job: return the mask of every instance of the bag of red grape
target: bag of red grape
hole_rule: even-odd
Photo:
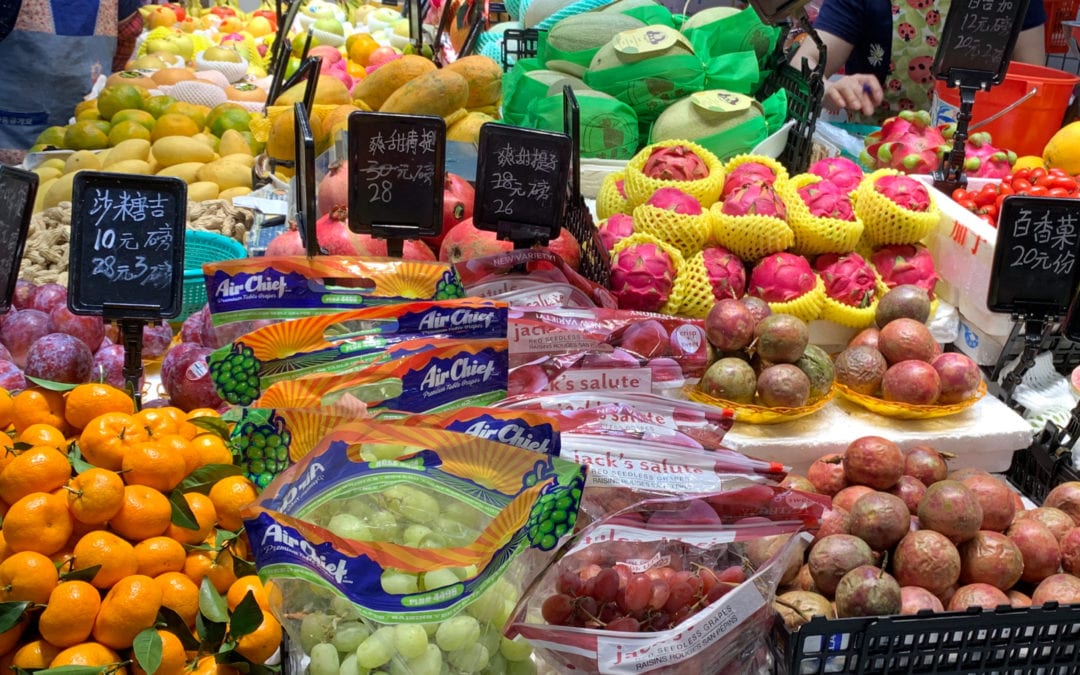
[[[544,659],[560,670],[606,674],[671,673],[702,675],[742,675],[772,672],[773,656],[769,635],[775,616],[771,603],[780,581],[800,565],[807,537],[797,533],[817,522],[825,505],[809,496],[802,500],[801,514],[776,500],[791,497],[793,491],[756,485],[743,490],[700,497],[644,501],[585,527],[567,546],[567,552],[534,583],[515,609],[507,637],[524,637]],[[755,503],[754,517],[743,516],[740,503]]]
[[[271,608],[289,635],[290,650],[284,672],[331,675],[342,672],[384,672],[412,675],[438,675],[442,673],[535,673],[531,648],[525,641],[503,638],[503,631],[522,589],[549,563],[560,543],[574,528],[586,470],[581,466],[543,454],[450,431],[366,421],[341,425],[326,434],[320,444],[275,479],[245,513],[245,524],[260,577],[279,591]]]

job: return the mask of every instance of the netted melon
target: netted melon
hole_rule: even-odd
[[[762,106],[755,100],[750,100],[750,106],[743,110],[735,112],[720,112],[706,109],[694,103],[693,97],[688,96],[673,103],[658,116],[651,130],[651,142],[673,139],[701,140],[744,124],[754,124],[758,118],[765,118]],[[756,144],[755,140],[743,151],[748,151]]]
[[[733,7],[709,7],[698,12],[689,17],[681,26],[681,30],[684,34],[691,29],[703,26],[738,14],[742,11]]]
[[[597,72],[636,63],[648,59],[674,55],[693,55],[693,50],[681,35],[668,48],[651,51],[645,51],[633,53],[616,49],[615,45],[617,36],[601,47],[593,58],[588,68],[588,72]],[[647,27],[652,31],[666,34],[671,33],[679,35],[677,31],[669,27],[661,25],[655,25]]]
[[[567,17],[557,22],[547,34],[545,48],[541,49],[545,68],[565,72],[579,77],[583,76],[587,64],[599,49],[609,42],[617,34],[623,31],[644,27],[645,23],[636,18],[622,14],[595,12],[589,12]],[[562,58],[568,56],[575,59]]]

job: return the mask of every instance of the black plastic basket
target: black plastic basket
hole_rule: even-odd
[[[1051,489],[1064,482],[1080,480],[1080,473],[1072,466],[1072,452],[1064,448],[1053,448],[1045,443],[1035,442],[1030,447],[1014,452],[1011,463],[1005,475],[1012,484],[1026,497],[1038,504],[1042,503]]]
[[[1074,368],[1080,365],[1080,343],[1074,342],[1059,334],[1052,334],[1044,338],[1039,351],[1051,351],[1054,368],[1061,374],[1068,376]],[[1022,334],[1010,337],[1003,348],[999,362],[1004,364],[1018,357],[1022,353],[1024,345],[1024,338]]]
[[[848,673],[857,675],[988,674],[1011,675],[1074,675],[1080,671],[1080,605],[1060,605],[1048,603],[1042,607],[1028,608],[1000,607],[994,610],[971,609],[967,611],[901,616],[831,619],[816,617],[786,638],[786,658],[779,671],[791,675],[810,675],[830,673]]]
[[[536,57],[538,50],[539,31],[533,28],[527,29],[508,29],[503,32],[503,38],[501,47],[502,57],[502,66],[504,71],[509,71],[518,59]]]

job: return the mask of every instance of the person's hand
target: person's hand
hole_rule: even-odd
[[[883,94],[880,84],[875,76],[868,74],[856,74],[842,77],[835,81],[826,81],[823,104],[829,111],[835,113],[844,109],[862,113],[867,116],[872,116],[883,99]]]

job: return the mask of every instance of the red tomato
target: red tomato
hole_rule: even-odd
[[[1052,197],[1061,198],[1065,198],[1069,196],[1070,192],[1064,188],[1058,187],[1052,187],[1048,189],[1048,196]]]
[[[1046,178],[1048,174],[1046,170],[1040,167],[1035,167],[1037,168],[1032,169],[1030,177],[1032,184],[1037,184],[1042,182]]]
[[[1015,194],[1027,194],[1033,187],[1032,183],[1025,178],[1017,177],[1013,181],[1011,186]]]
[[[977,212],[978,206],[974,200],[969,197],[962,200],[957,200],[957,203],[963,208],[972,212]]]
[[[988,204],[992,204],[999,194],[992,184],[988,184],[982,188],[979,192],[975,194],[973,198],[977,205],[984,206]]]
[[[1076,179],[1070,176],[1064,175],[1059,176],[1055,175],[1048,178],[1043,184],[1052,189],[1055,188],[1059,188],[1063,189],[1067,192],[1071,192],[1076,190],[1078,186]]]
[[[997,222],[996,218],[985,214],[980,214],[979,217],[993,227],[997,227]]]
[[[1018,171],[1014,172],[1013,176],[1014,180],[1017,179],[1021,179],[1025,180],[1029,179],[1031,172],[1031,168],[1025,168]]]
[[[970,198],[970,192],[962,188],[958,188],[953,191],[951,196],[953,200],[959,203],[965,200]]]
[[[991,203],[985,206],[980,209],[981,214],[990,216],[996,218],[999,210],[996,204]]]
[[[1035,185],[1026,193],[1030,196],[1047,196],[1048,192],[1048,188],[1043,185]]]
[[[1048,169],[1048,176],[1066,176],[1070,175],[1063,170],[1057,167]]]
[[[1015,194],[1015,191],[1010,182],[1003,181],[999,187],[999,193],[1004,196]]]

